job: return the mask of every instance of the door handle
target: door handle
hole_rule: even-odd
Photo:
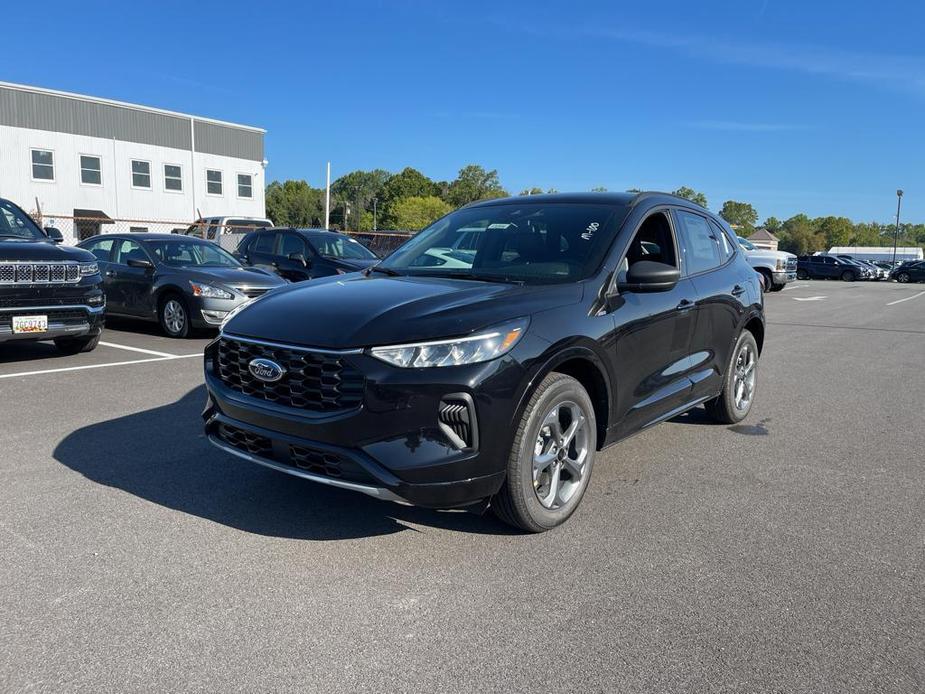
[[[741,295],[745,292],[745,289],[741,286],[736,284],[732,290],[732,295],[737,297]]]
[[[677,306],[675,310],[682,311],[687,311],[693,308],[695,304],[691,301],[687,299],[682,299]]]

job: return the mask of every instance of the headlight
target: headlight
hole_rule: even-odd
[[[776,267],[777,271],[782,271],[785,269],[786,265],[786,261],[783,259],[777,259],[776,263]]]
[[[405,368],[419,368],[463,365],[488,361],[496,358],[510,351],[526,331],[529,319],[523,318],[503,324],[494,328],[470,336],[446,340],[424,342],[390,346],[374,347],[369,350],[370,355],[394,366]]]
[[[190,281],[190,285],[195,296],[200,296],[205,298],[224,299],[232,299],[234,298],[233,294],[229,292],[211,285]]]
[[[85,263],[79,264],[80,276],[88,276],[97,274],[99,271],[97,262],[91,263]]]

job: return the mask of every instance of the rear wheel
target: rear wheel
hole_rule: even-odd
[[[772,291],[773,284],[773,280],[772,276],[770,272],[764,269],[761,269],[757,272],[762,276],[763,280],[763,288],[764,292]]]
[[[53,341],[56,347],[61,353],[69,355],[93,351],[97,346],[102,335],[95,335],[95,336],[72,338],[58,338]]]
[[[743,420],[748,414],[753,403],[756,387],[758,352],[756,340],[750,331],[744,329],[739,337],[726,370],[723,389],[718,397],[705,403],[705,407],[709,416],[719,423],[734,424]]]
[[[896,278],[897,282],[902,283],[908,283],[911,278],[909,274],[905,272],[900,272],[902,273],[897,274]]]
[[[805,280],[809,279],[809,275],[806,271],[802,269],[798,269],[797,272],[797,279],[801,280]]]
[[[174,338],[184,338],[189,334],[190,328],[189,312],[186,303],[180,295],[170,294],[161,299],[159,310],[159,321],[162,328],[167,335]]]
[[[843,281],[850,282],[854,281],[856,278],[854,273],[850,271],[846,271],[842,273],[841,278]]]
[[[542,381],[528,403],[516,432],[507,467],[507,476],[501,490],[491,499],[491,508],[503,522],[531,532],[542,532],[558,526],[567,520],[579,505],[589,483],[596,449],[596,421],[593,406],[585,389],[575,378],[559,373],[551,373]]]

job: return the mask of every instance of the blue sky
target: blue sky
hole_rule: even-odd
[[[895,188],[904,187],[904,220],[925,221],[925,2],[783,2],[776,0],[735,0],[727,2],[449,2],[397,0],[390,2],[167,2],[155,3],[6,2],[0,79],[141,103],[267,128],[268,178],[302,178],[321,186],[324,162],[332,159],[335,176],[354,169],[416,167],[435,179],[452,179],[459,167],[471,162],[498,169],[503,183],[512,193],[533,185],[568,190],[643,188],[669,190],[685,184],[705,192],[714,210],[727,198],[752,202],[762,217],[837,214],[859,220],[890,220],[895,213]]]

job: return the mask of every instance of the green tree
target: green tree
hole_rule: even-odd
[[[521,196],[534,195],[543,193],[542,189],[538,187],[534,187],[522,190],[519,194]]]
[[[354,228],[361,226],[363,213],[367,211],[373,211],[373,199],[379,200],[382,196],[382,188],[391,175],[388,171],[381,169],[368,171],[359,170],[351,172],[337,179],[332,185],[331,190],[332,198],[338,200],[346,200],[350,201],[351,215],[348,226]]]
[[[782,225],[780,221],[776,217],[772,216],[766,219],[762,226],[770,232],[776,235],[780,230]]]
[[[758,219],[758,213],[751,204],[737,201],[728,200],[724,202],[719,215],[730,224],[739,227],[740,235],[747,236],[751,234]]]
[[[778,235],[780,239],[779,249],[799,255],[806,255],[822,249],[824,241],[817,232],[812,221],[806,215],[801,213],[790,218],[782,223],[780,231]]]
[[[436,196],[414,196],[399,199],[393,204],[391,213],[394,219],[394,229],[418,231],[451,211],[451,206]]]
[[[505,197],[509,194],[502,187],[496,170],[486,171],[481,165],[471,164],[460,169],[458,176],[450,185],[447,196],[450,204],[456,208],[477,200]]]
[[[435,183],[419,171],[411,167],[407,167],[400,172],[389,177],[382,186],[381,191],[383,205],[387,207],[401,198],[414,197],[428,197],[437,195],[438,191]]]
[[[690,201],[704,208],[707,208],[707,197],[701,192],[696,191],[691,188],[683,186],[672,192],[672,194]]]
[[[288,180],[284,182],[274,181],[267,185],[265,193],[267,215],[276,225],[302,227],[321,226],[324,215],[324,191],[313,187],[303,180]]]
[[[854,226],[850,220],[844,217],[828,216],[814,220],[814,226],[828,248],[836,246],[846,246],[850,244],[854,236]]]
[[[607,188],[603,186],[596,186],[591,189],[591,192],[608,192]]]

